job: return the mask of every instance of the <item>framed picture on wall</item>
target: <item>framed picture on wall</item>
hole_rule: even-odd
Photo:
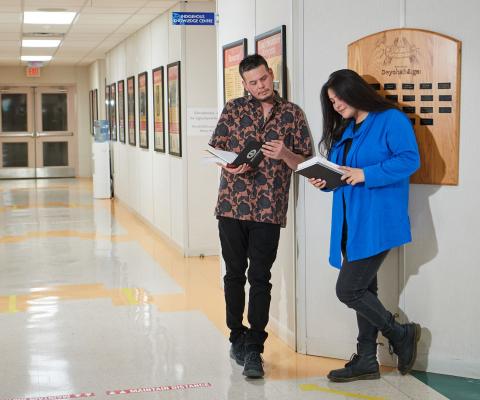
[[[90,129],[91,135],[94,135],[93,126],[93,120],[94,122],[93,115],[93,98],[94,92],[95,91],[91,90],[89,92],[89,117]]]
[[[111,134],[111,140],[117,141],[117,134],[116,103],[116,83],[112,83],[110,86],[110,110],[109,114],[110,118],[110,122],[109,122]]]
[[[135,78],[136,77],[132,76],[127,78],[127,101],[128,123],[128,141],[130,145],[136,146],[136,130],[135,107]]]
[[[152,70],[153,93],[154,128],[154,151],[165,152],[165,124],[164,120],[165,115],[164,110],[164,67],[161,66]]]
[[[124,80],[117,81],[117,93],[118,115],[118,125],[119,141],[125,144],[125,113],[124,84]]]
[[[246,94],[242,82],[242,78],[239,73],[239,64],[247,55],[247,38],[223,46],[223,84],[224,104],[232,99],[244,96]]]
[[[93,103],[93,122],[96,120],[98,120],[98,89],[94,89],[93,91],[93,95],[92,99]],[[93,130],[93,124],[92,126],[92,132]]]
[[[149,148],[148,137],[148,84],[147,72],[142,73],[138,74],[138,88],[139,110],[139,146],[143,148]]]
[[[105,118],[108,122],[109,120],[110,140],[112,133],[110,123],[110,86],[106,84],[105,85]]]
[[[182,155],[182,140],[181,117],[181,84],[180,61],[178,61],[167,65],[167,86],[168,108],[168,122],[169,144],[169,154],[175,155],[181,157]]]
[[[280,96],[286,99],[287,97],[287,80],[286,57],[286,26],[282,24],[282,26],[262,34],[255,37],[255,52],[261,55],[266,59],[269,66],[273,71],[274,77],[274,87]]]

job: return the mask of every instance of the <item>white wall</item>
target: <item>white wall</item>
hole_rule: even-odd
[[[203,107],[216,108],[215,27],[190,27],[172,26],[170,12],[166,12],[110,51],[106,57],[105,73],[108,84],[124,79],[131,76],[135,76],[136,88],[137,146],[132,146],[127,143],[113,142],[115,196],[121,200],[169,239],[186,255],[217,254],[215,220],[213,216],[217,186],[216,167],[205,168],[199,165],[202,152],[208,141],[208,136],[192,135],[187,128],[186,118],[188,109]],[[164,65],[165,95],[163,104],[167,105],[167,88],[166,79],[167,64],[181,60],[181,79],[182,157],[168,155],[168,130],[166,136],[166,153],[154,152],[152,69]],[[148,82],[149,150],[138,147],[138,74],[147,70]],[[214,2],[179,3],[172,11],[214,11]],[[165,126],[167,131],[168,113],[165,107]]]
[[[462,63],[460,156],[460,177],[458,186],[412,185],[410,211],[414,241],[403,250],[395,250],[382,268],[383,297],[392,300],[392,293],[385,293],[385,284],[399,273],[397,304],[401,314],[423,325],[422,338],[416,368],[442,373],[480,378],[480,346],[478,342],[480,303],[478,299],[478,283],[480,279],[480,264],[476,255],[478,231],[480,216],[478,209],[479,194],[476,156],[480,147],[480,137],[477,133],[478,95],[480,88],[478,75],[480,36],[480,27],[472,16],[480,14],[480,4],[472,0],[460,0],[454,3],[444,0],[401,1],[367,0],[360,2],[341,0],[334,2],[323,0],[301,0],[302,13],[300,34],[304,35],[303,61],[304,69],[295,71],[304,82],[305,109],[317,144],[321,134],[320,88],[331,72],[347,66],[347,45],[354,40],[382,30],[400,27],[401,22],[405,21],[407,27],[427,29],[451,36],[463,42]],[[307,187],[300,197],[305,204],[305,225],[299,235],[302,264],[299,265],[308,296],[314,291],[318,293],[316,303],[301,301],[306,308],[305,327],[301,330],[308,349],[308,337],[313,332],[318,332],[318,339],[327,341],[333,338],[343,345],[344,356],[353,351],[356,332],[354,314],[335,300],[334,286],[337,274],[328,264],[331,197]]]
[[[75,108],[77,125],[76,127],[78,164],[76,168],[77,176],[82,177],[87,177],[91,176],[91,140],[89,122],[88,74],[88,67],[48,66],[41,68],[41,76],[38,78],[25,78],[25,67],[0,67],[0,85],[44,86],[49,85],[66,85],[75,87]]]
[[[218,64],[217,79],[219,83],[218,90],[218,102],[220,112],[223,107],[223,81],[222,58],[222,46],[247,37],[249,54],[254,53],[255,47],[254,37],[260,34],[283,25],[287,26],[287,71],[288,93],[293,93],[292,64],[292,16],[291,12],[293,0],[244,0],[240,2],[235,0],[217,0],[217,11],[219,15],[217,56]],[[290,347],[295,348],[295,280],[294,211],[294,184],[292,180],[287,227],[282,230],[277,259],[272,269],[272,285],[273,283],[269,328],[282,338]],[[289,95],[289,99],[295,101],[295,98]]]

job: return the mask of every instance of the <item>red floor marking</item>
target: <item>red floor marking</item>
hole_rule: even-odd
[[[184,384],[168,386],[162,386],[152,387],[138,388],[118,390],[111,390],[106,392],[107,395],[115,395],[135,393],[159,392],[164,391],[169,391],[190,389],[211,387],[212,385],[209,383],[197,383],[195,384]]]
[[[7,399],[5,400],[56,400],[71,399],[82,398],[91,397],[95,397],[95,393],[82,393],[78,394],[70,394],[64,395],[46,396],[35,397],[21,398],[19,397]]]

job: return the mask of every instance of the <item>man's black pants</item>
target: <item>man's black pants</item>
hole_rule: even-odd
[[[226,266],[226,273],[224,277],[224,287],[226,306],[226,317],[227,325],[230,330],[230,342],[234,343],[245,332],[246,351],[254,351],[263,352],[265,341],[268,335],[265,330],[268,321],[271,296],[271,269],[276,257],[280,233],[280,225],[222,217],[218,217],[219,234],[221,243],[222,253]],[[248,270],[248,280],[250,285],[248,311],[248,321],[250,325],[250,330],[243,325],[243,316],[245,305],[245,289],[247,268]]]

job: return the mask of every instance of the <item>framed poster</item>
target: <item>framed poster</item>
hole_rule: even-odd
[[[110,134],[111,140],[117,141],[117,129],[116,108],[116,83],[112,83],[110,86],[110,110],[109,115],[110,119],[109,121],[111,136]]]
[[[127,101],[128,123],[128,141],[130,145],[136,146],[136,130],[135,107],[135,78],[136,77],[132,76],[127,78]]]
[[[282,24],[282,26],[262,34],[255,37],[255,52],[263,56],[266,60],[269,66],[273,70],[274,78],[274,88],[280,96],[286,99],[287,97],[287,81],[286,58],[286,26]]]
[[[139,144],[141,148],[149,148],[148,137],[148,84],[147,72],[145,72],[138,74],[138,88],[139,110]]]
[[[105,85],[105,119],[110,122],[110,86],[106,84]],[[109,131],[110,137],[111,140],[111,128],[109,125],[110,133]]]
[[[245,96],[245,91],[242,82],[242,78],[239,72],[239,64],[247,55],[247,39],[243,39],[223,46],[223,84],[224,104],[232,99]]]
[[[457,185],[459,180],[460,95],[461,61],[461,41],[439,33],[418,29],[402,28],[382,31],[357,40],[348,46],[348,67],[363,76],[380,95],[395,103],[410,119],[416,135],[422,166],[409,178],[412,184]]]
[[[154,121],[154,151],[165,152],[165,130],[164,115],[165,117],[164,108],[164,70],[163,66],[157,68],[152,71],[153,91],[153,99]]]
[[[90,127],[90,131],[92,136],[94,135],[93,124],[94,119],[93,118],[93,102],[94,90],[90,90],[89,93],[89,115]]]
[[[175,155],[181,157],[182,155],[182,145],[181,114],[181,88],[180,65],[180,61],[178,61],[167,65],[167,80],[168,114],[169,149],[169,154]]]
[[[124,80],[117,81],[117,87],[118,93],[117,91],[118,114],[118,125],[119,141],[125,144],[125,110],[124,87]]]
[[[93,121],[94,123],[97,119],[98,121],[98,89],[94,89],[92,94],[93,108]],[[92,128],[93,130],[93,127]]]

